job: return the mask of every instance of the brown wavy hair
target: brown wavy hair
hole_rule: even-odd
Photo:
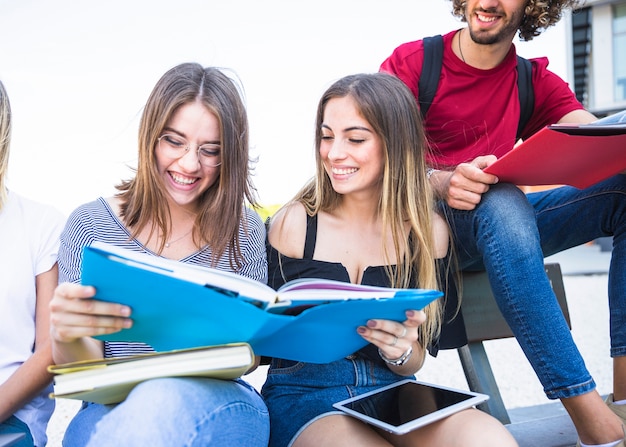
[[[518,29],[519,38],[523,41],[529,41],[560,21],[564,9],[568,8],[574,10],[579,9],[584,5],[584,0],[528,0],[522,22]],[[453,9],[452,14],[463,21],[466,21],[465,15],[467,3],[467,0],[451,0]]]
[[[198,245],[210,245],[214,263],[228,250],[232,267],[239,267],[242,262],[239,240],[239,225],[244,216],[244,205],[257,206],[256,191],[250,178],[249,135],[247,115],[237,84],[219,69],[210,67],[206,68],[196,63],[183,63],[167,71],[156,84],[144,108],[139,129],[139,158],[135,178],[120,183],[117,187],[121,201],[121,214],[126,225],[133,228],[133,238],[144,226],[152,224],[151,230],[163,234],[160,250],[171,233],[171,220],[163,186],[156,165],[155,148],[159,137],[171,118],[182,105],[199,101],[216,116],[219,122],[222,148],[222,161],[218,180],[200,196],[200,208],[194,225],[193,238]]]

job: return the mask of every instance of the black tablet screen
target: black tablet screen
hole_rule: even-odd
[[[345,407],[379,420],[393,426],[399,426],[439,410],[472,398],[473,396],[450,390],[437,388],[414,382],[409,382],[362,398],[353,402],[346,403]]]

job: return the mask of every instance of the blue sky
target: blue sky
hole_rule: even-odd
[[[177,0],[111,0],[107,2],[68,0],[0,0],[0,78],[7,88],[13,106],[14,126],[9,187],[25,195],[50,203],[67,213],[80,204],[114,192],[113,185],[132,174],[128,167],[135,164],[137,126],[143,104],[156,81],[170,66],[189,61],[231,69],[243,83],[250,120],[252,151],[259,158],[255,178],[262,203],[278,203],[289,199],[313,172],[312,146],[314,114],[319,95],[337,78],[351,73],[377,71],[380,63],[398,44],[463,26],[450,15],[449,0],[321,0],[313,2],[236,0]],[[565,27],[562,23],[533,42],[517,44],[519,53],[527,57],[549,55],[553,71],[567,78]]]

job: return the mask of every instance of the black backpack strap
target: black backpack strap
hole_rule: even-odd
[[[422,70],[418,84],[418,97],[422,118],[425,118],[428,109],[432,103],[438,86],[441,71],[443,55],[443,37],[439,35],[424,38],[423,41],[424,50]]]
[[[521,134],[531,117],[534,109],[534,91],[532,81],[532,65],[530,61],[520,56],[517,56],[518,86],[518,90],[520,109],[520,117],[517,132],[517,139],[521,138]]]

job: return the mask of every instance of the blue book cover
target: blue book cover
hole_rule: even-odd
[[[356,285],[326,280],[297,281],[276,291],[266,285],[232,273],[190,265],[124,249],[103,243],[95,243],[84,249],[81,283],[96,287],[95,299],[125,304],[132,308],[133,327],[116,333],[96,337],[103,340],[144,342],[161,351],[240,342],[249,343],[256,355],[268,356],[315,363],[325,363],[343,358],[368,344],[355,330],[372,318],[405,321],[405,310],[421,309],[442,295],[441,291],[420,289],[395,289]],[[300,312],[293,316],[294,309]]]

